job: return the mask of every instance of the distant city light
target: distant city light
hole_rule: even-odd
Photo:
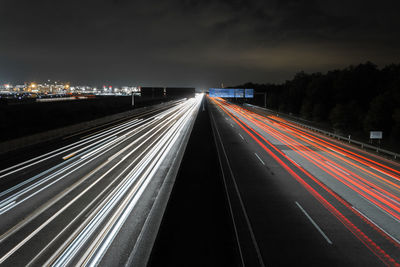
[[[55,95],[76,94],[113,95],[129,95],[133,94],[140,95],[140,86],[121,86],[103,85],[103,87],[97,88],[99,87],[71,85],[70,82],[54,81],[46,80],[42,82],[33,81],[15,85],[8,83],[4,83],[0,84],[0,90],[1,94],[13,94],[17,99],[19,94],[24,92],[26,97],[39,98],[46,95],[49,97],[53,97]]]

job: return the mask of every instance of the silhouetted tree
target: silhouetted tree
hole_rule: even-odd
[[[267,92],[267,108],[297,115],[303,118],[328,125],[337,132],[354,135],[367,140],[369,130],[384,130],[384,137],[392,147],[400,148],[400,64],[393,64],[380,69],[373,63],[368,62],[354,66],[350,66],[344,69],[330,71],[325,74],[318,73],[310,74],[303,72],[297,73],[293,79],[281,84],[257,84],[249,83],[237,87],[254,88],[256,92]],[[264,105],[263,94],[255,95],[255,104]]]

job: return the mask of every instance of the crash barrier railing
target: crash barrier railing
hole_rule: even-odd
[[[323,130],[301,123],[300,122],[288,119],[288,121],[289,121],[298,125],[304,128],[306,128],[319,133],[335,138],[339,140],[346,141],[353,144],[359,145],[362,149],[366,149],[367,148],[379,153],[388,155],[396,159],[400,158],[400,154],[375,146],[368,144],[346,137],[330,132]],[[265,108],[245,103],[244,105],[247,106],[257,109],[261,109],[269,112],[272,113],[286,117],[285,119],[287,119],[287,117],[294,117],[294,116],[279,112]]]

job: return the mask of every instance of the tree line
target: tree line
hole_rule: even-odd
[[[384,145],[399,151],[400,147],[400,64],[391,64],[380,69],[374,64],[368,61],[367,63],[327,72],[327,74],[319,73],[308,74],[304,72],[297,73],[293,79],[281,84],[262,84],[246,83],[235,88],[254,88],[256,93],[254,101],[260,105],[264,105],[264,97],[262,93],[267,93],[266,104],[267,108],[295,115],[308,120],[326,125],[337,133],[344,135],[350,135],[362,140],[368,140],[370,131],[374,130],[383,131]]]

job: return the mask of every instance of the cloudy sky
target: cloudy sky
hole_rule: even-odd
[[[400,63],[400,15],[400,1],[343,0],[271,0],[249,1],[201,0],[79,0],[0,0],[0,82],[18,82],[32,80],[54,79],[83,84],[145,85],[188,86],[204,87],[217,86],[222,82],[226,85],[234,85],[246,82],[281,82],[291,78],[297,72],[301,70],[308,72],[323,71],[368,61],[372,61],[380,66],[392,63]]]

